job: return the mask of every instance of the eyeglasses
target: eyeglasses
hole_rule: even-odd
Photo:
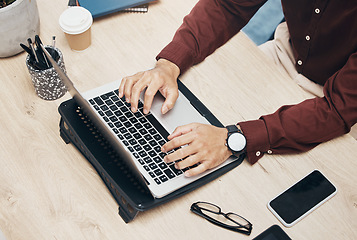
[[[192,204],[190,210],[194,213],[204,218],[214,224],[219,226],[230,230],[248,235],[250,235],[252,230],[252,224],[247,220],[241,216],[231,212],[227,213],[223,213],[219,207],[214,204],[206,202],[197,202]]]

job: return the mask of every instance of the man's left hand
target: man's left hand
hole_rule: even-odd
[[[179,147],[179,149],[163,158],[167,163],[177,161],[174,166],[178,169],[183,169],[197,164],[199,165],[186,171],[184,175],[188,177],[197,175],[209,169],[216,167],[228,159],[231,153],[225,144],[227,136],[227,128],[220,128],[210,125],[197,123],[193,123],[183,126],[177,127],[172,134],[168,136],[168,142],[162,146],[162,152],[168,152]]]

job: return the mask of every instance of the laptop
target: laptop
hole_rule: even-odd
[[[154,198],[161,198],[201,178],[214,171],[235,161],[237,158],[233,156],[216,168],[208,170],[201,174],[193,177],[185,177],[183,173],[188,169],[179,170],[175,169],[174,163],[166,164],[162,158],[167,154],[160,151],[162,145],[167,141],[167,137],[176,127],[194,122],[207,124],[214,123],[221,124],[206,107],[190,92],[191,95],[189,100],[179,89],[179,95],[174,108],[164,115],[160,113],[164,99],[160,94],[156,94],[149,114],[145,115],[142,112],[142,108],[143,92],[140,97],[139,110],[135,113],[131,112],[130,105],[118,97],[118,89],[121,80],[112,82],[81,94],[75,87],[73,83],[52,58],[41,44],[42,49],[75,101],[126,164],[142,186],[149,190]]]

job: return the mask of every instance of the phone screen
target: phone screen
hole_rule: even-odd
[[[291,239],[278,225],[274,225],[270,227],[253,239],[254,240],[291,240]]]
[[[292,186],[284,192],[268,203],[268,207],[278,218],[284,225],[290,227],[303,217],[319,206],[330,198],[335,194],[337,190],[335,186],[318,170],[315,170],[308,175]]]

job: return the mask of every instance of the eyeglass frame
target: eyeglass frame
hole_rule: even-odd
[[[193,203],[190,208],[191,211],[196,214],[202,217],[208,221],[216,225],[226,229],[241,233],[249,236],[251,233],[252,229],[252,225],[248,220],[241,216],[233,212],[223,213],[220,207],[212,203],[200,201]],[[224,216],[227,219],[231,221],[236,224],[238,226],[234,226],[228,225],[217,220],[213,218],[202,212],[202,210],[204,210],[212,213],[215,214]],[[234,215],[239,217],[246,221],[248,224],[246,225],[242,225],[231,218],[230,219],[229,215]],[[218,212],[213,211],[209,209],[200,207],[197,205],[201,203],[206,204],[208,204],[217,208]],[[245,229],[247,230],[241,230],[241,228]]]

